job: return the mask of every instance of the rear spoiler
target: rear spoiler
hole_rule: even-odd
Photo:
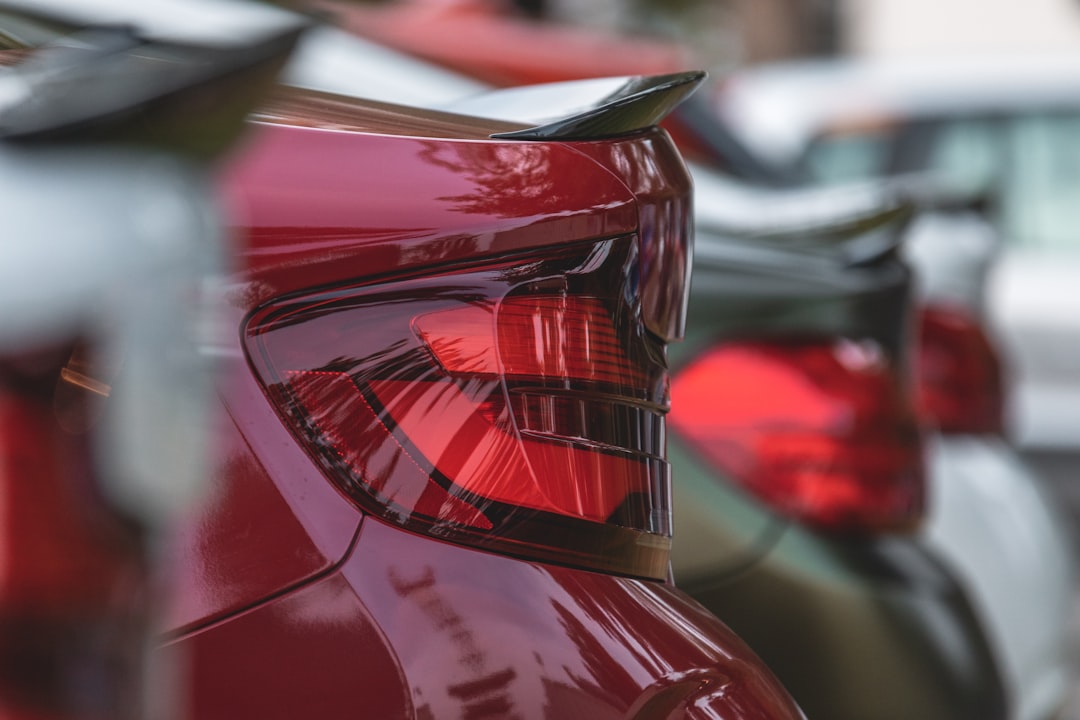
[[[756,256],[765,265],[781,263],[800,265],[819,263],[844,267],[865,265],[894,252],[900,244],[902,234],[894,230],[905,224],[915,212],[917,204],[902,188],[882,183],[868,183],[849,186],[799,189],[763,188],[742,184],[703,168],[694,167],[695,189],[695,217],[698,233],[695,257],[696,264],[707,263],[714,255],[717,262],[726,261],[735,246],[740,257]]]
[[[891,352],[900,352],[904,345],[912,277],[899,252],[916,205],[896,189],[879,183],[840,188],[788,190],[749,187],[695,170],[695,217],[697,221],[691,313],[709,313],[708,308],[725,307],[724,333],[750,335],[865,337],[875,339]],[[704,323],[716,331],[716,315]]]
[[[528,128],[493,134],[493,138],[525,140],[590,140],[622,135],[656,125],[698,88],[707,75],[702,71],[689,71],[666,75],[606,78],[536,85],[489,92],[439,107],[449,112],[527,124]]]
[[[909,199],[921,210],[931,212],[954,213],[972,212],[986,216],[994,210],[998,200],[998,188],[992,183],[969,186],[959,185],[932,171],[895,175],[880,181],[895,193]]]
[[[74,31],[37,50],[28,60],[0,74],[0,139],[11,142],[60,141],[123,141],[160,146],[199,156],[212,156],[232,140],[255,99],[270,85],[310,20],[273,7],[225,1],[225,15],[208,13],[199,31],[190,23],[171,29],[165,21],[176,15],[164,11],[187,4],[189,0],[159,0],[130,5],[102,0],[0,0],[0,12],[28,13],[30,18]],[[195,0],[192,5],[218,8],[218,4]]]

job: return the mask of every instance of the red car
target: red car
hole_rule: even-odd
[[[331,0],[311,0],[311,4],[349,32],[376,39],[383,44],[431,61],[498,87],[557,82],[592,77],[658,74],[689,70],[699,66],[680,44],[649,37],[625,37],[567,25],[531,22],[510,12],[511,3],[494,0],[415,0],[373,4]]]
[[[666,134],[651,126],[697,84],[700,73],[635,81],[580,115],[535,128],[290,89],[258,116],[258,137],[226,171],[221,187],[245,239],[229,291],[226,338],[207,351],[223,358],[221,460],[213,479],[217,500],[191,522],[175,553],[181,568],[169,617],[169,646],[188,670],[187,714],[202,719],[326,717],[419,718],[703,718],[788,720],[802,715],[770,671],[723,624],[670,584],[670,488],[663,426],[669,400],[665,345],[682,335],[690,254],[690,183],[685,167]]]

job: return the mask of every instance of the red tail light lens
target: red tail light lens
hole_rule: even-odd
[[[923,418],[944,433],[1002,433],[1004,425],[1004,395],[1001,365],[996,351],[977,319],[964,310],[954,307],[926,306],[919,313],[919,344],[917,370],[917,384],[919,407]]]
[[[844,341],[754,342],[728,343],[706,352],[676,377],[672,386],[672,427],[723,472],[780,513],[822,529],[838,532],[876,532],[909,529],[920,519],[924,496],[923,458],[917,424],[901,379],[882,349],[876,343]]]
[[[653,578],[665,578],[670,540],[669,470],[664,458],[664,414],[668,404],[664,341],[646,330],[641,318],[636,240],[624,237],[561,253],[367,286],[340,289],[278,302],[257,312],[248,322],[245,342],[256,370],[292,431],[326,473],[364,509],[416,531],[519,556]]]

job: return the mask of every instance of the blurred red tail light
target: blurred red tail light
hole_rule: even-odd
[[[902,378],[881,347],[872,341],[809,341],[793,342],[753,341],[726,343],[703,354],[673,379],[671,426],[723,472],[774,509],[797,520],[832,532],[878,532],[910,529],[920,520],[924,501],[924,469],[920,434]]]
[[[668,406],[665,340],[647,331],[642,316],[636,239],[627,237],[515,260],[285,299],[258,310],[246,324],[246,347],[257,372],[286,423],[327,475],[365,510],[418,532],[518,556],[652,578],[666,577],[670,536],[669,469],[665,460],[664,415]]]
[[[1004,395],[1002,369],[997,352],[976,318],[960,307],[926,306],[919,311],[918,325],[917,390],[920,411],[923,418],[943,433],[1002,434],[1004,426]]]
[[[90,430],[90,412],[80,387],[65,379],[72,366],[62,367],[66,351],[0,358],[0,718],[131,717],[136,700],[134,681],[141,676],[145,604],[140,530],[133,522],[114,513],[102,499]]]

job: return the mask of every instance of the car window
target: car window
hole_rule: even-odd
[[[804,169],[816,182],[835,183],[879,176],[885,171],[892,135],[883,128],[864,128],[856,131],[848,130],[825,133],[810,145],[804,158]]]
[[[1066,250],[1080,252],[1080,154],[1080,113],[1076,112],[1042,112],[1008,118],[967,118],[940,122],[922,167],[938,174],[951,186],[966,190],[992,190],[996,192],[997,206],[993,217],[1007,243],[1033,252]]]
[[[1008,239],[1028,249],[1080,252],[1080,111],[1031,115],[1017,118],[1010,123],[1009,136],[1011,155],[1010,170],[1002,199],[1002,215],[1003,229]]]
[[[950,187],[965,191],[982,191],[999,187],[1005,171],[1006,155],[1002,126],[988,119],[965,119],[942,122],[938,125],[925,162],[925,169],[930,170]]]

